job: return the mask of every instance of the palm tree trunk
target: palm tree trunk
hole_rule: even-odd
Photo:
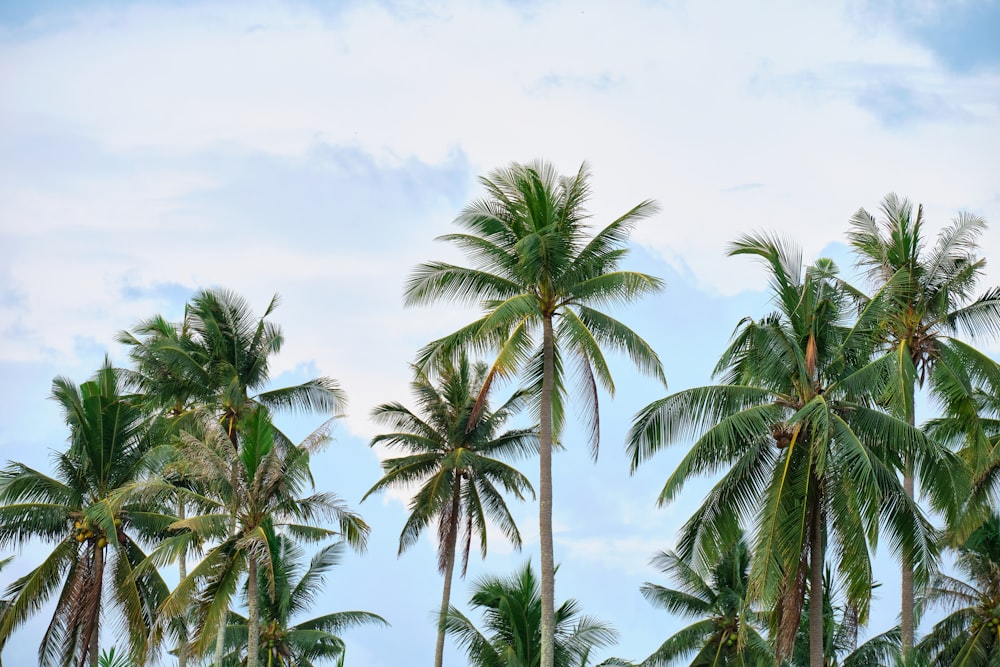
[[[809,660],[810,667],[824,667],[824,613],[823,578],[824,550],[822,529],[821,494],[817,487],[811,515],[810,558],[809,621],[810,656]]]
[[[904,555],[901,574],[901,631],[900,636],[902,657],[905,665],[908,657],[913,648],[914,638],[914,591],[913,568]],[[911,457],[906,456],[903,481],[904,490],[910,499],[914,499],[914,486],[913,463]],[[915,421],[912,411],[909,416],[910,426]]]
[[[95,543],[94,566],[94,594],[96,597],[96,607],[92,621],[92,625],[89,629],[90,634],[88,644],[89,661],[90,667],[98,667],[99,659],[99,631],[101,607],[104,561],[104,549],[97,547]]]
[[[226,628],[228,620],[228,609],[227,609],[219,626],[216,642],[215,658],[214,667],[221,667],[224,653]]]
[[[180,636],[177,650],[178,660],[177,667],[186,667],[187,661],[187,626],[185,620],[180,627]],[[180,581],[183,581],[187,577],[186,564],[186,552],[182,550],[178,559],[178,566]],[[182,497],[178,492],[177,505],[177,513],[178,519],[182,520],[185,518],[186,508]]]
[[[442,667],[445,636],[444,621],[449,607],[456,548],[457,538],[461,484],[461,473],[456,471],[456,477],[454,485],[450,518],[450,524],[445,553],[445,565],[442,601],[438,621],[438,628],[434,667]]]
[[[554,667],[554,558],[552,524],[552,443],[553,435],[552,412],[552,399],[554,384],[554,352],[553,329],[551,315],[545,315],[543,321],[543,372],[540,408],[540,429],[539,529],[541,560],[541,667]]]
[[[913,567],[904,554],[902,559],[901,574],[901,629],[900,636],[901,656],[905,665],[913,646],[914,640],[914,592]],[[907,455],[904,459],[903,484],[904,491],[911,500],[914,498],[914,487],[913,461],[911,456]],[[907,396],[905,406],[907,423],[910,427],[915,427],[915,402],[914,393],[910,392]],[[919,358],[911,358],[915,366],[919,363]]]
[[[247,667],[258,667],[259,631],[259,609],[257,567],[256,561],[251,554],[248,558],[248,624]]]

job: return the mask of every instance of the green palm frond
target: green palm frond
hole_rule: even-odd
[[[672,501],[692,476],[724,474],[682,530],[678,546],[678,555],[696,566],[714,562],[740,526],[755,525],[754,552],[748,574],[749,599],[776,609],[775,632],[781,652],[790,651],[810,577],[831,558],[845,584],[845,593],[860,620],[866,617],[872,586],[871,549],[885,535],[891,551],[926,579],[937,558],[936,534],[916,503],[905,494],[897,476],[908,459],[914,461],[936,507],[950,511],[964,489],[960,462],[892,410],[907,403],[918,371],[904,344],[899,355],[882,355],[883,319],[891,312],[889,291],[875,299],[863,299],[839,278],[835,264],[825,259],[803,268],[800,249],[776,235],[758,233],[742,237],[730,246],[730,254],[756,257],[766,266],[777,311],[760,318],[741,321],[714,371],[720,385],[685,390],[651,403],[634,418],[626,443],[633,469],[669,444],[694,441],[662,489],[660,503]],[[858,213],[854,238],[881,263],[881,233],[873,219]],[[823,561],[810,562],[813,547],[812,526],[819,522]],[[904,288],[904,280],[893,271],[886,277],[898,291]],[[714,661],[710,648],[701,658]]]

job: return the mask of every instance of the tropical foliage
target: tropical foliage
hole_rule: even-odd
[[[653,201],[643,201],[591,237],[588,223],[589,172],[585,163],[574,176],[561,177],[549,163],[513,164],[480,179],[488,195],[466,207],[455,221],[468,232],[441,236],[464,251],[475,266],[465,267],[437,261],[419,265],[404,289],[408,306],[446,300],[480,305],[482,317],[450,335],[430,343],[420,352],[421,368],[462,348],[497,355],[483,386],[486,391],[494,379],[522,373],[529,386],[539,424],[540,464],[539,496],[543,667],[553,667],[554,597],[554,564],[552,526],[552,450],[565,422],[564,404],[574,369],[594,456],[599,442],[598,385],[613,395],[615,387],[603,349],[625,352],[639,370],[665,381],[659,358],[652,348],[630,328],[597,308],[627,303],[662,289],[662,281],[649,275],[618,269],[627,252],[626,244],[636,223],[656,211]]]
[[[683,391],[650,404],[638,414],[627,438],[633,469],[668,444],[692,433],[697,438],[661,491],[660,504],[675,499],[687,481],[697,474],[725,473],[684,528],[679,546],[680,557],[698,563],[709,562],[741,525],[757,525],[750,574],[750,599],[772,606],[776,656],[782,660],[791,654],[807,590],[821,591],[824,562],[830,553],[850,604],[857,608],[860,622],[866,622],[873,580],[869,550],[884,528],[896,553],[927,577],[937,553],[934,531],[896,477],[908,452],[920,453],[916,460],[949,471],[948,457],[913,426],[874,407],[865,392],[880,392],[884,371],[871,361],[880,312],[871,303],[854,322],[848,321],[850,297],[836,278],[836,267],[827,260],[803,270],[800,251],[780,239],[762,235],[743,237],[732,245],[731,255],[750,255],[765,262],[777,311],[758,320],[745,319],[715,369],[721,384]],[[811,667],[822,667],[823,606],[814,605],[810,622]]]
[[[976,256],[977,242],[986,225],[979,216],[963,213],[941,231],[934,246],[925,248],[923,209],[891,193],[883,199],[879,221],[862,208],[852,218],[849,239],[857,258],[877,292],[875,298],[888,305],[881,319],[882,339],[892,376],[888,401],[897,416],[915,424],[915,390],[927,383],[932,393],[947,408],[945,416],[962,418],[961,431],[975,432],[975,391],[985,381],[995,390],[1000,389],[1000,369],[992,359],[953,336],[960,332],[973,337],[985,334],[1000,335],[1000,286],[975,297],[974,291],[985,267],[985,260]],[[902,646],[905,654],[913,645],[914,564],[904,557],[902,592]],[[998,463],[982,437],[965,438],[964,456],[976,472]],[[960,518],[983,518],[983,509],[989,505],[980,482],[974,501],[980,511],[949,515],[953,527],[968,530],[968,519],[964,527],[953,526]],[[914,496],[915,460],[905,458],[904,485],[909,495]],[[933,493],[940,487],[933,481],[924,481],[925,488]]]
[[[9,606],[0,618],[0,643],[5,643],[13,632],[57,593],[55,607],[38,652],[38,665],[98,664],[102,607],[110,605],[120,612],[127,631],[131,660],[142,664],[148,655],[150,630],[156,619],[156,610],[169,591],[157,572],[135,570],[146,557],[140,545],[142,537],[155,538],[167,524],[153,506],[139,507],[122,502],[118,491],[140,479],[151,463],[148,424],[139,401],[124,393],[120,374],[106,362],[93,379],[78,387],[66,378],[55,378],[52,395],[61,407],[69,433],[69,449],[55,455],[53,477],[18,463],[11,463],[0,472],[0,545],[19,547],[34,539],[52,545],[52,550],[39,566],[8,587]]]
[[[473,622],[458,609],[451,606],[445,620],[445,628],[466,652],[472,667],[538,667],[541,663],[541,599],[538,579],[528,562],[519,572],[507,578],[491,576],[481,578],[474,584],[470,605],[482,611],[484,630],[478,629]],[[605,646],[616,641],[616,632],[607,624],[582,614],[578,602],[567,600],[555,610],[554,655],[556,667],[588,667],[593,648]]]
[[[639,589],[651,604],[688,622],[650,650],[642,665],[833,667],[1000,666],[1000,364],[964,339],[1000,335],[1000,287],[976,293],[986,262],[978,253],[984,220],[964,212],[927,244],[922,208],[889,194],[877,219],[861,208],[850,221],[848,240],[872,293],[853,287],[826,258],[806,266],[795,244],[764,232],[741,236],[729,253],[759,260],[766,269],[775,311],[740,321],[709,382],[656,400],[637,413],[626,440],[633,471],[671,444],[688,446],[658,495],[661,506],[678,500],[696,477],[712,476],[711,488],[684,525],[674,546],[651,561],[671,582]],[[108,361],[83,385],[57,376],[51,389],[69,434],[48,472],[10,461],[0,471],[0,547],[39,557],[0,594],[0,649],[45,610],[38,665],[68,667],[147,665],[175,658],[178,667],[208,663],[221,667],[345,664],[346,633],[357,626],[388,624],[370,611],[320,612],[324,579],[350,548],[365,550],[370,528],[335,492],[316,488],[312,463],[346,402],[343,390],[328,376],[274,389],[271,370],[285,338],[273,318],[277,296],[259,316],[240,295],[213,288],[193,294],[178,322],[156,315],[119,334],[131,366],[117,369]],[[653,379],[665,379],[653,347],[609,313],[663,287],[656,277],[621,269],[635,225],[656,209],[646,200],[600,229],[589,226],[590,175],[587,167],[563,177],[549,163],[512,164],[481,179],[485,194],[458,214],[461,232],[441,237],[465,253],[469,266],[432,261],[418,266],[403,290],[408,306],[450,300],[480,307],[479,319],[419,349],[411,386],[415,409],[393,401],[374,408],[370,419],[386,431],[372,438],[383,472],[364,497],[390,490],[410,496],[397,554],[414,547],[433,523],[443,585],[434,665],[442,667],[447,634],[477,667],[589,667],[617,636],[609,625],[584,615],[573,599],[556,608],[554,597],[552,454],[564,441],[570,392],[582,398],[581,429],[596,458],[601,430],[597,397],[616,390],[606,353],[616,350]],[[535,496],[532,484],[511,462],[539,454],[539,576],[528,564],[510,576],[477,578],[469,605],[482,616],[479,626],[450,600],[458,557],[464,578],[474,547],[486,558],[489,533],[523,546],[511,501]],[[897,557],[903,570],[901,626],[867,636],[876,548]],[[321,425],[302,442],[293,441],[275,423],[280,412],[320,415]],[[926,637],[914,641],[919,610],[943,608]],[[517,377],[522,386],[496,406],[494,389]],[[918,426],[919,391],[925,390],[935,414]],[[171,591],[160,572],[176,563],[180,581]],[[939,555],[955,548],[954,567],[939,571]],[[525,407],[530,417],[509,427]],[[613,657],[601,665],[629,665]]]
[[[960,579],[941,573],[937,574],[926,592],[926,604],[943,607],[950,612],[944,619],[935,624],[931,632],[918,643],[919,653],[926,656],[933,667],[955,666],[972,667],[992,667],[1000,662],[1000,519],[995,513],[970,535],[958,552],[956,568],[965,578]]]
[[[269,667],[310,667],[325,662],[342,660],[346,647],[338,633],[355,626],[370,624],[387,626],[383,618],[373,613],[360,611],[336,612],[293,623],[293,619],[302,615],[319,601],[326,574],[341,561],[345,543],[341,541],[325,546],[316,553],[305,568],[304,550],[288,537],[279,536],[269,543],[269,547],[277,546],[277,551],[269,557],[275,568],[272,580],[262,569],[258,571],[258,596],[261,651],[261,662]],[[226,632],[226,653],[222,662],[223,667],[238,667],[244,664],[249,631],[247,618],[234,613],[229,616]]]
[[[677,663],[691,655],[691,667],[762,666],[775,664],[773,650],[765,636],[767,617],[751,603],[748,593],[748,578],[750,563],[749,545],[741,536],[721,552],[707,575],[699,572],[674,552],[666,551],[658,553],[652,560],[652,564],[675,581],[678,588],[670,588],[647,582],[641,588],[642,594],[650,603],[671,613],[696,620],[671,636],[651,655],[640,663],[643,667],[658,667]]]
[[[186,494],[202,506],[213,508],[210,512],[175,521],[170,528],[184,531],[179,537],[189,540],[212,541],[216,544],[161,605],[161,612],[168,617],[178,616],[194,601],[194,617],[199,633],[194,650],[204,653],[227,621],[232,598],[244,576],[248,582],[248,665],[256,665],[259,642],[259,574],[266,575],[268,593],[274,595],[278,531],[283,529],[300,539],[317,540],[340,535],[355,548],[364,548],[369,528],[358,515],[350,511],[336,495],[326,491],[303,496],[302,492],[311,482],[308,465],[309,455],[327,440],[326,432],[317,432],[299,446],[286,447],[277,439],[266,410],[257,408],[236,424],[238,449],[221,424],[207,430],[205,439],[186,439],[183,455],[200,479],[212,482],[212,496]],[[168,541],[153,556],[168,555],[179,546]],[[333,519],[340,530],[315,526],[317,521]]]
[[[499,489],[521,500],[534,490],[525,476],[496,457],[516,458],[537,452],[537,429],[500,430],[507,420],[522,407],[526,392],[516,392],[496,410],[491,411],[483,389],[487,373],[486,364],[471,364],[463,353],[456,362],[443,357],[436,362],[440,385],[435,387],[429,375],[417,367],[411,389],[420,409],[415,413],[398,403],[384,404],[374,409],[372,416],[375,421],[395,430],[375,437],[370,444],[403,451],[404,456],[385,459],[382,464],[384,475],[364,496],[391,488],[420,484],[409,505],[410,513],[399,538],[399,554],[412,546],[426,527],[437,517],[439,569],[445,575],[440,615],[442,620],[448,608],[459,534],[464,532],[462,575],[467,570],[473,535],[477,536],[482,556],[486,557],[488,520],[518,549],[521,545],[521,535]],[[434,664],[439,667],[443,660],[444,630],[440,622]]]
[[[176,456],[183,448],[182,437],[209,439],[221,428],[229,439],[234,452],[239,448],[239,421],[251,413],[281,409],[302,412],[317,411],[332,417],[341,409],[345,397],[336,382],[324,376],[299,385],[268,390],[270,358],[280,350],[284,340],[279,327],[268,319],[279,302],[275,296],[259,318],[242,297],[226,290],[204,290],[193,297],[180,323],[172,323],[158,316],[138,324],[132,332],[119,333],[119,340],[127,346],[136,369],[128,376],[157,416],[161,440],[175,454],[173,463],[164,468],[160,483],[151,486],[163,496],[172,493],[167,485],[175,486],[177,520],[185,521],[189,502],[202,514],[218,511],[218,489],[213,486],[216,479],[186,456]],[[187,578],[186,557],[196,554],[207,535],[186,529],[165,545],[172,558],[177,558],[181,581]],[[177,635],[179,667],[187,664],[188,620],[183,615],[175,617],[171,630]],[[292,447],[286,436],[270,425],[280,451]],[[328,421],[319,431],[324,432],[330,426]],[[173,527],[178,532],[183,523]]]

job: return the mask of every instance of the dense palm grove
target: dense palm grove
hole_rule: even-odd
[[[681,530],[675,549],[652,557],[665,580],[642,586],[651,605],[684,619],[684,627],[655,647],[641,665],[964,665],[1000,665],[1000,525],[995,510],[1000,480],[1000,366],[968,341],[1000,335],[1000,288],[976,292],[985,261],[976,254],[984,221],[963,213],[932,241],[925,237],[921,209],[890,194],[876,217],[861,209],[849,222],[847,237],[868,284],[852,285],[827,258],[806,266],[794,241],[758,232],[732,241],[729,254],[756,257],[768,275],[775,311],[741,321],[715,369],[713,383],[668,395],[639,410],[624,441],[634,469],[674,443],[689,448],[658,497],[666,505],[696,476],[714,476],[717,482]],[[179,323],[155,316],[118,336],[131,355],[127,368],[106,363],[83,385],[56,377],[51,392],[64,414],[69,442],[45,472],[10,461],[0,473],[0,546],[9,549],[40,542],[51,550],[38,567],[9,585],[0,608],[0,647],[51,599],[56,602],[37,653],[40,665],[343,665],[345,629],[386,622],[371,612],[316,609],[323,580],[348,548],[363,552],[370,529],[358,512],[333,492],[316,489],[309,465],[344,402],[344,391],[325,376],[291,387],[271,388],[268,364],[284,342],[270,303],[260,316],[237,293],[206,289],[191,299]],[[478,319],[418,350],[412,370],[415,410],[393,401],[375,408],[371,419],[388,430],[371,441],[393,453],[366,496],[397,487],[410,493],[409,516],[398,539],[401,554],[431,525],[436,528],[442,586],[434,667],[441,667],[449,635],[477,667],[587,667],[616,640],[616,631],[569,600],[556,606],[552,526],[552,452],[566,423],[570,397],[581,399],[595,457],[599,441],[598,392],[615,393],[606,352],[624,353],[642,373],[664,380],[657,353],[629,327],[602,311],[660,291],[660,279],[620,268],[634,225],[657,210],[647,200],[592,234],[585,206],[589,196],[587,168],[565,178],[541,162],[511,165],[482,179],[486,194],[458,215],[462,231],[443,238],[465,252],[471,267],[430,261],[417,267],[403,292],[408,306],[449,300],[480,307]],[[453,575],[461,555],[464,577],[474,542],[485,559],[489,526],[518,548],[522,537],[507,503],[534,501],[537,492],[516,465],[538,456],[540,566],[476,581],[470,602],[481,623],[451,604]],[[899,627],[861,642],[874,587],[872,555],[877,544],[887,546],[903,572]],[[300,443],[275,426],[282,411],[316,415],[316,430]],[[923,638],[914,633],[920,611],[937,606],[948,612]],[[112,614],[126,645],[102,652],[102,631]],[[917,424],[914,399],[922,389],[932,397],[938,413]],[[500,401],[492,393],[497,380],[518,380],[521,388]],[[946,555],[956,563],[957,577],[939,568]],[[633,664],[611,657],[600,664]]]

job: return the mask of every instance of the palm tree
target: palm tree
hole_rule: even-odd
[[[654,605],[674,614],[696,619],[694,623],[680,630],[669,638],[651,655],[640,663],[643,667],[658,667],[675,664],[686,655],[694,654],[690,667],[758,666],[763,667],[775,664],[773,651],[760,631],[766,628],[766,615],[755,608],[748,598],[748,579],[751,551],[741,534],[735,542],[719,554],[707,577],[688,564],[674,552],[659,552],[651,563],[679,584],[678,590],[647,582],[641,588],[642,595]]]
[[[179,538],[217,542],[162,604],[160,611],[166,618],[175,618],[184,613],[189,602],[195,602],[194,616],[200,632],[194,643],[197,652],[205,652],[211,640],[220,636],[231,602],[244,573],[248,583],[248,667],[257,667],[259,640],[259,573],[266,575],[271,595],[274,591],[274,573],[278,567],[272,557],[278,551],[273,543],[279,528],[301,539],[319,540],[340,534],[352,546],[363,550],[369,529],[358,515],[348,510],[335,494],[323,492],[301,498],[301,491],[311,481],[308,456],[329,439],[323,428],[298,446],[281,446],[266,410],[259,408],[245,414],[235,427],[237,447],[225,424],[214,423],[202,440],[186,434],[182,452],[193,473],[211,489],[209,496],[182,489],[182,495],[213,511],[175,521],[170,527],[181,532]],[[153,564],[169,560],[184,546],[180,541],[162,546],[151,554]],[[333,519],[339,523],[339,532],[315,526],[316,520]],[[221,660],[222,642],[217,643],[216,664]],[[153,492],[156,485],[146,485]]]
[[[261,405],[271,410],[316,411],[336,415],[345,403],[344,394],[333,379],[322,377],[294,386],[263,391],[270,381],[269,369],[270,357],[279,352],[284,339],[278,326],[267,319],[278,305],[278,297],[274,296],[262,316],[257,317],[243,298],[227,290],[204,290],[195,295],[185,309],[181,323],[172,323],[159,315],[141,322],[131,332],[121,331],[117,340],[128,347],[136,370],[128,376],[160,417],[166,439],[172,438],[175,446],[181,431],[198,434],[205,415],[211,415],[223,425],[234,447],[238,449],[236,425],[243,416]],[[170,481],[179,487],[190,486],[191,481],[182,475],[185,465],[180,461],[168,468]],[[178,667],[184,667],[187,659],[186,630],[181,622],[176,627],[179,644]],[[176,553],[181,580],[187,576],[186,552],[182,550]],[[184,493],[177,492],[177,518],[185,519]],[[280,442],[290,444],[281,431],[275,431]],[[191,542],[183,538],[179,541],[190,546]]]
[[[342,408],[346,398],[335,380],[322,376],[294,386],[264,390],[270,380],[270,357],[280,351],[284,338],[279,327],[268,319],[280,302],[275,294],[261,317],[255,316],[246,300],[229,290],[202,290],[193,297],[180,324],[172,324],[159,317],[140,323],[133,332],[120,332],[118,341],[130,346],[141,388],[175,416],[203,409],[216,416],[231,438],[235,438],[235,428],[242,416],[261,405],[272,411],[317,412],[336,415]]]
[[[444,621],[446,631],[454,636],[467,653],[470,664],[474,667],[539,667],[541,663],[541,602],[538,580],[529,563],[523,569],[509,578],[483,577],[475,583],[470,604],[484,613],[485,633],[476,628],[472,621],[452,605]],[[555,611],[554,658],[556,667],[587,667],[592,649],[615,643],[617,634],[610,626],[591,617],[581,615],[578,602],[568,599]]]
[[[55,546],[41,565],[11,584],[7,591],[11,603],[0,620],[0,646],[58,590],[56,607],[39,649],[39,665],[98,665],[100,618],[103,606],[111,604],[121,612],[128,634],[131,659],[145,665],[149,633],[158,605],[167,596],[167,588],[156,571],[136,571],[145,556],[136,539],[158,535],[167,524],[157,507],[123,503],[119,490],[143,478],[152,462],[146,457],[151,447],[146,419],[137,399],[122,393],[122,378],[107,360],[93,378],[78,387],[62,376],[54,379],[52,396],[61,406],[70,434],[68,451],[55,455],[55,476],[50,476],[19,463],[9,463],[0,473],[0,545],[22,545],[36,538]]]
[[[400,535],[399,555],[414,544],[425,528],[437,517],[439,544],[439,569],[444,576],[444,581],[435,654],[435,667],[440,667],[443,660],[444,636],[443,619],[448,609],[459,534],[464,530],[462,577],[466,573],[474,534],[478,535],[481,554],[485,558],[487,547],[487,516],[517,548],[521,546],[520,534],[498,487],[523,500],[526,491],[535,496],[529,480],[517,470],[495,457],[518,456],[537,452],[537,428],[500,431],[507,420],[521,408],[525,399],[525,391],[517,391],[495,411],[491,411],[482,391],[488,371],[486,364],[471,364],[464,353],[455,361],[443,357],[436,361],[440,385],[436,386],[424,371],[414,366],[415,378],[410,387],[420,409],[415,413],[398,403],[383,404],[372,411],[374,421],[394,428],[393,432],[376,436],[370,445],[383,445],[404,451],[404,456],[383,460],[385,474],[363,497],[394,487],[407,487],[420,482],[420,488],[410,502],[410,515]]]
[[[849,238],[860,267],[864,268],[874,289],[891,305],[884,320],[884,345],[891,358],[896,360],[894,371],[894,408],[899,416],[915,425],[915,393],[927,380],[930,391],[939,398],[948,397],[953,404],[963,385],[956,379],[969,376],[992,377],[994,385],[1000,387],[995,361],[952,336],[960,332],[971,336],[1000,334],[1000,287],[995,287],[975,298],[974,291],[986,261],[976,256],[977,242],[986,225],[982,218],[963,212],[940,233],[934,246],[926,251],[922,232],[923,212],[919,205],[914,217],[912,202],[889,193],[881,203],[882,218],[878,221],[862,207],[852,217]],[[912,649],[914,637],[914,595],[913,564],[904,559],[902,570],[902,648],[904,656]],[[905,460],[904,485],[911,498],[914,493],[914,461]],[[978,458],[967,452],[967,459]]]
[[[926,574],[936,553],[932,528],[896,478],[905,453],[919,453],[921,464],[948,474],[947,453],[928,442],[916,428],[869,405],[868,392],[883,391],[887,361],[870,362],[874,329],[881,314],[872,302],[853,324],[845,320],[850,298],[836,277],[836,266],[823,259],[803,273],[800,252],[779,239],[760,235],[743,237],[731,246],[730,254],[755,256],[765,262],[778,311],[758,320],[744,319],[716,368],[719,385],[689,389],[651,403],[636,416],[627,440],[633,469],[666,445],[691,434],[698,438],[665,484],[658,501],[662,505],[674,499],[691,476],[727,471],[683,529],[678,551],[683,559],[707,563],[743,524],[757,526],[750,576],[751,599],[775,604],[774,635],[778,660],[788,657],[793,646],[806,590],[821,591],[825,558],[831,553],[850,604],[857,606],[862,623],[867,616],[872,580],[869,550],[883,526],[889,533],[889,546]],[[810,607],[810,666],[823,665],[823,606]]]
[[[552,447],[563,426],[565,394],[569,388],[568,367],[578,371],[594,456],[599,442],[598,384],[613,395],[615,387],[601,346],[625,352],[640,370],[664,381],[660,360],[648,344],[627,326],[595,308],[629,302],[661,289],[664,283],[649,275],[617,269],[627,253],[626,243],[636,223],[656,211],[654,202],[643,201],[590,238],[585,207],[589,194],[589,172],[585,163],[573,177],[560,177],[551,164],[537,161],[526,165],[515,163],[480,180],[488,195],[465,208],[455,221],[469,232],[440,237],[461,247],[475,265],[471,268],[436,261],[419,266],[405,288],[406,305],[427,304],[446,299],[479,303],[484,313],[481,318],[450,335],[429,344],[421,352],[420,365],[425,368],[436,358],[466,347],[498,353],[482,390],[487,392],[493,379],[524,372],[532,389],[540,430],[539,533],[541,549],[542,667],[553,667],[554,561],[552,537]]]
[[[1000,518],[995,513],[972,533],[958,551],[956,567],[964,576],[964,581],[941,573],[937,574],[926,591],[924,604],[942,606],[952,612],[935,626],[917,645],[917,652],[927,658],[931,666],[992,667],[1000,662]]]
[[[307,568],[303,567],[305,559],[303,549],[286,536],[271,535],[268,541],[269,547],[277,547],[270,560],[275,564],[273,582],[262,572],[258,572],[258,590],[260,614],[260,637],[264,663],[270,667],[311,667],[322,662],[340,660],[346,647],[337,633],[356,626],[368,624],[388,625],[382,617],[369,612],[353,611],[330,613],[292,625],[292,619],[301,615],[317,602],[326,574],[340,562],[344,548],[344,542],[337,542],[323,548],[313,556]],[[237,667],[245,664],[243,650],[248,644],[249,628],[247,618],[231,613],[226,634],[227,646],[231,651],[223,658],[222,667]],[[273,594],[268,592],[273,587]]]

